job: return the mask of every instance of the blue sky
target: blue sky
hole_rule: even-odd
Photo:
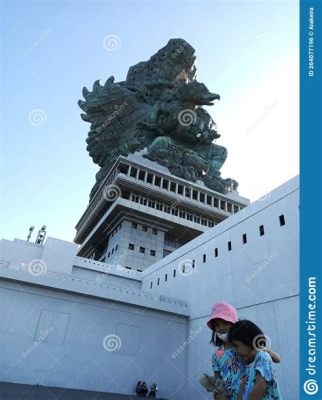
[[[86,150],[86,138],[90,126],[81,120],[77,103],[84,85],[91,88],[94,81],[101,78],[103,82],[113,74],[116,81],[124,80],[129,66],[148,59],[171,38],[182,37],[196,49],[198,80],[205,83],[210,90],[221,95],[221,99],[215,106],[206,108],[217,122],[221,138],[216,142],[228,148],[228,158],[222,170],[223,177],[230,177],[239,181],[239,193],[253,201],[278,186],[298,173],[298,1],[201,1],[87,1],[44,1],[2,2],[1,54],[2,58],[1,79],[2,83],[1,102],[2,119],[1,158],[2,238],[26,238],[30,224],[38,229],[45,223],[50,236],[72,241],[75,234],[74,227],[86,207],[98,167],[93,163]],[[118,43],[115,50],[107,52],[104,39],[109,35],[116,35]]]

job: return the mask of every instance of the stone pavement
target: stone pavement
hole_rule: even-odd
[[[67,389],[61,388],[20,384],[0,382],[0,399],[3,400],[138,400],[144,398],[138,397],[134,394],[125,395],[123,394],[108,393],[71,389]],[[159,399],[160,400],[166,400],[164,399]]]

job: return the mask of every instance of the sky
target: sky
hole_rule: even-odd
[[[103,83],[112,75],[119,81],[125,80],[128,68],[141,61],[146,61],[171,38],[183,38],[195,48],[197,59],[197,80],[206,84],[210,91],[220,94],[221,98],[214,106],[206,108],[217,124],[221,136],[216,143],[228,148],[228,157],[221,171],[223,177],[237,179],[239,194],[254,201],[299,173],[299,5],[297,1],[201,1],[35,1],[2,1],[1,6],[1,189],[1,239],[26,239],[31,224],[37,232],[45,223],[49,236],[71,241],[75,236],[75,226],[88,204],[90,190],[95,182],[95,174],[99,168],[93,163],[86,150],[86,139],[90,125],[81,120],[77,101],[82,98],[82,87],[87,86],[90,90],[95,80],[101,79]]]

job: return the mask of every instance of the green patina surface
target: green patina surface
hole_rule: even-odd
[[[232,179],[223,179],[220,175],[220,169],[228,156],[226,148],[212,142],[220,136],[216,129],[216,125],[210,115],[202,106],[209,106],[220,99],[219,95],[210,92],[206,86],[196,80],[195,51],[192,46],[182,39],[171,39],[166,46],[161,49],[147,61],[139,63],[129,68],[126,80],[121,82],[114,82],[114,76],[110,77],[103,86],[96,80],[91,93],[87,88],[83,89],[84,101],[79,99],[79,106],[84,112],[81,116],[84,121],[91,123],[87,141],[87,149],[94,162],[101,167],[96,176],[96,182],[90,194],[91,199],[118,156],[122,155],[126,156],[146,147],[145,157],[167,167],[171,173],[192,182],[201,179],[207,187],[222,193],[237,189],[238,183]]]

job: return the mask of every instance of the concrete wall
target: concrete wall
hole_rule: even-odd
[[[186,365],[186,353],[174,359],[171,357],[173,350],[179,348],[186,338],[187,330],[187,319],[179,316],[118,303],[77,294],[72,294],[11,281],[3,280],[1,284],[1,323],[0,327],[1,341],[1,381],[35,384],[123,393],[133,393],[137,380],[145,380],[150,386],[155,380],[160,388],[160,396],[178,399],[184,399],[183,393],[178,382],[182,381],[182,375]]]

